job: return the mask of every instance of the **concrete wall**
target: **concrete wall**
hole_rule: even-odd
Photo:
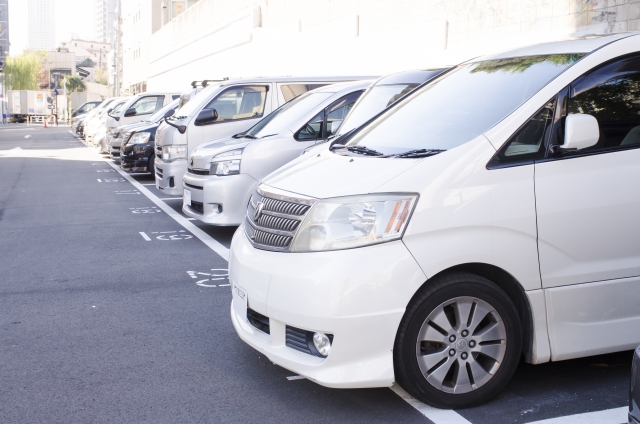
[[[152,31],[152,0],[128,0],[121,2],[122,26],[122,32],[123,36],[122,43],[123,72],[122,81],[122,95],[131,94],[130,87],[136,84],[146,84],[147,77],[149,73],[149,48]]]
[[[518,46],[564,38],[572,34],[605,33],[640,29],[640,0],[314,0],[202,0],[155,32],[149,40],[148,90],[173,91],[186,89],[192,80],[229,76],[354,74],[375,75],[407,69],[452,64],[477,56]]]

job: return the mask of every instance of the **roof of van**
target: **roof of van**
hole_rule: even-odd
[[[375,79],[380,76],[309,76],[311,77],[303,76],[299,77],[285,76],[279,77],[265,77],[243,78],[235,78],[222,81],[219,83],[211,83],[208,87],[215,85],[225,86],[227,85],[239,83],[256,82],[293,83],[303,83],[310,82],[308,83],[321,82],[337,82],[361,80]]]
[[[537,44],[507,51],[498,54],[485,56],[474,59],[473,62],[488,60],[502,59],[526,56],[530,56],[560,54],[571,54],[590,53],[606,45],[621,39],[633,36],[638,36],[640,33],[636,32],[619,33],[598,35],[588,35],[560,41]]]
[[[367,79],[369,80],[359,81],[361,80],[353,81],[341,82],[324,86],[313,90],[315,92],[336,93],[341,91],[345,89],[357,89],[361,88],[364,89],[368,87],[373,83],[374,79]]]

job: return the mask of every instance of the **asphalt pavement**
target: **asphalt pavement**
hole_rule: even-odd
[[[458,411],[440,411],[403,398],[391,389],[339,390],[324,388],[277,366],[245,344],[236,336],[229,315],[231,297],[224,256],[236,228],[215,228],[183,217],[180,198],[157,192],[151,175],[124,175],[103,156],[80,142],[66,127],[48,128],[7,125],[0,126],[0,423],[168,422],[263,423],[323,422],[340,423],[524,423],[556,418],[569,422],[578,415],[592,420],[600,410],[609,421],[581,421],[622,423],[621,414],[627,403],[632,353],[626,352],[534,366],[522,362],[507,390],[486,405]]]

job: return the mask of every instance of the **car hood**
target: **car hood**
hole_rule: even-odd
[[[197,169],[209,169],[211,160],[214,156],[225,151],[243,148],[250,143],[250,139],[242,138],[236,139],[231,136],[211,141],[197,147],[192,153],[189,159],[189,167]]]
[[[142,122],[138,122],[121,126],[120,126],[116,129],[122,134],[126,133],[127,132],[140,129],[144,127],[150,127],[157,126],[158,124],[146,121],[140,121]]]
[[[277,170],[265,178],[263,182],[269,186],[295,193],[317,198],[324,198],[371,193],[388,181],[418,164],[423,159],[401,159],[375,158],[359,156],[345,156],[334,153],[326,148],[319,153],[314,153],[307,158],[308,153]]]

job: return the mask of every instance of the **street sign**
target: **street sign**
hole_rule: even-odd
[[[49,104],[48,107],[48,109],[52,110],[55,109],[55,105]]]

